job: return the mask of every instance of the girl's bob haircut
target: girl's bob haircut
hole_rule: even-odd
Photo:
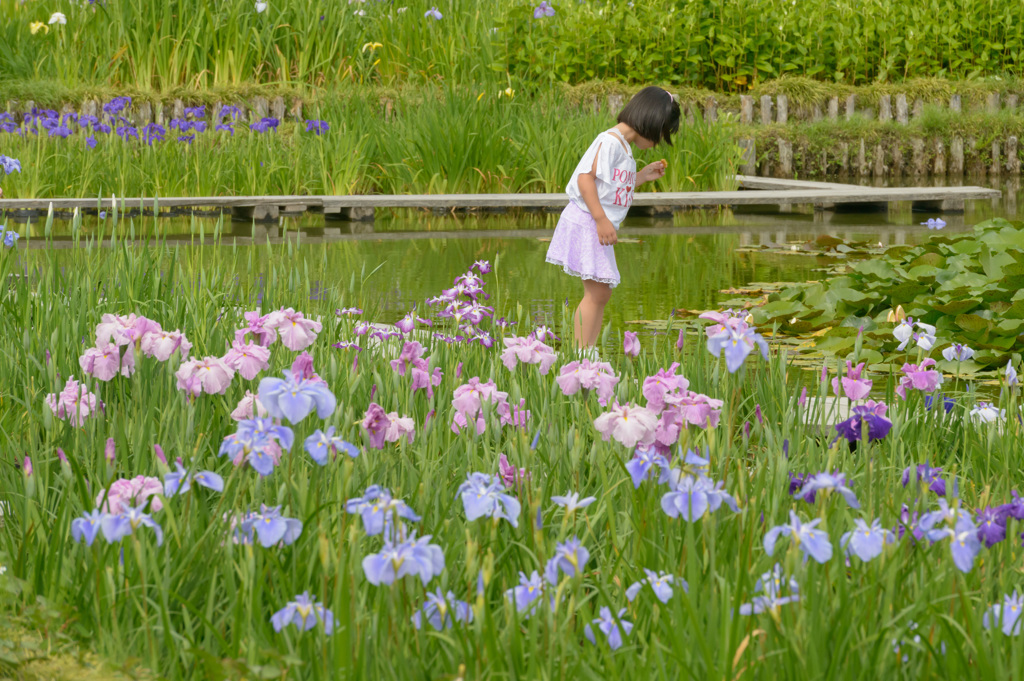
[[[671,146],[671,135],[678,131],[680,122],[680,107],[676,97],[661,87],[650,86],[643,89],[633,96],[618,115],[617,122],[626,124],[641,136],[657,145],[663,141]]]

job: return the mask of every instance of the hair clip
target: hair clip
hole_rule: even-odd
[[[670,98],[673,103],[677,103],[677,95],[666,90],[666,93],[669,94]]]

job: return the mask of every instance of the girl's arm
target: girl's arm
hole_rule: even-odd
[[[600,152],[599,146],[591,170],[586,173],[582,173],[577,176],[577,180],[581,195],[591,215],[595,221],[599,240],[602,245],[614,245],[617,241],[617,233],[612,223],[607,217],[598,197],[596,185],[596,171],[597,159]]]

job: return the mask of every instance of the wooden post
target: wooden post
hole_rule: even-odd
[[[859,142],[858,155],[857,159],[858,173],[861,177],[868,177],[870,170],[866,157],[866,146],[863,137]]]
[[[718,118],[717,109],[717,102],[714,96],[708,96],[705,101],[704,114],[705,121],[709,123],[716,123]]]
[[[135,107],[135,114],[134,118],[136,126],[143,127],[152,123],[153,114],[152,109],[152,104],[149,100],[138,102]]]
[[[184,105],[182,99],[174,99],[172,105],[172,118],[179,119],[183,119],[185,115],[184,112]]]
[[[839,174],[843,177],[848,176],[850,170],[849,161],[849,144],[846,142],[841,142],[839,146],[840,155],[839,160],[840,169]]]
[[[946,173],[946,165],[945,150],[943,141],[940,137],[935,140],[935,157],[933,169],[933,175],[939,177],[945,177]]]
[[[892,159],[891,174],[894,178],[898,178],[902,176],[904,172],[904,160],[902,147],[897,139],[892,145],[891,152]]]
[[[299,99],[295,99],[292,104],[289,110],[289,115],[295,120],[300,122],[304,120],[303,117],[303,102]]]
[[[964,170],[964,143],[962,137],[956,136],[951,140],[950,155],[950,160],[948,170],[949,174],[954,177],[962,177]]]
[[[781,124],[786,124],[788,121],[788,96],[781,94],[776,97],[777,111],[777,122]]]
[[[949,106],[950,110],[959,113],[961,112],[961,98],[959,94],[955,94],[950,97]]]
[[[912,172],[915,177],[923,177],[926,173],[925,148],[924,140],[919,138],[915,138],[911,140],[912,156]]]
[[[1020,174],[1021,164],[1018,154],[1018,138],[1015,136],[1011,136],[1007,139],[1006,146],[1006,169],[1011,175],[1016,176]]]
[[[916,119],[920,118],[923,115],[924,111],[925,104],[923,99],[918,98],[914,102],[912,112],[913,117]]]
[[[998,140],[993,140],[991,147],[991,163],[988,172],[991,177],[999,177],[1002,171],[1001,158],[1001,146]]]
[[[743,174],[748,175],[756,175],[757,170],[756,161],[756,148],[754,138],[745,138],[738,140],[738,146],[742,149],[740,169]]]
[[[281,96],[277,96],[272,101],[270,107],[271,115],[280,121],[284,121],[286,112],[284,98]]]
[[[988,113],[995,113],[999,111],[1000,105],[1000,94],[997,92],[992,92],[987,95],[986,102],[986,109]]]
[[[269,103],[265,97],[258,96],[253,98],[253,112],[256,121],[268,117],[269,111]]]
[[[753,115],[754,101],[752,96],[746,95],[740,95],[740,120],[741,124],[749,125],[753,123]]]
[[[884,123],[892,120],[891,97],[888,93],[880,97],[879,106],[879,121]]]
[[[904,125],[908,124],[909,119],[908,114],[908,109],[907,98],[905,94],[901,93],[897,95],[896,102],[896,119],[897,123]]]
[[[812,122],[818,122],[823,120],[823,112],[822,107],[820,102],[815,102],[812,106],[811,118]]]
[[[881,143],[875,145],[873,152],[873,176],[876,178],[880,178],[884,177],[886,172],[884,148]]]
[[[780,164],[779,171],[780,178],[793,178],[793,157],[792,144],[788,141],[783,139],[779,139],[778,144]]]
[[[623,95],[616,93],[608,94],[607,100],[609,112],[617,115],[619,111],[623,108],[624,103],[624,99]]]
[[[763,95],[760,99],[760,113],[761,123],[764,125],[768,125],[772,123],[772,100],[770,95]]]
[[[1014,94],[1010,94],[1006,96],[1005,104],[1005,108],[1011,110],[1015,110],[1018,105],[1018,95]]]
[[[845,119],[848,121],[852,119],[854,115],[856,107],[856,95],[851,94],[846,97],[845,112]]]
[[[828,116],[829,120],[834,122],[838,120],[839,104],[839,98],[836,96],[834,96],[829,99],[828,104]]]

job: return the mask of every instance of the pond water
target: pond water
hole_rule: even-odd
[[[442,216],[425,213],[380,216],[374,224],[355,227],[373,232],[350,234],[347,223],[324,222],[322,216],[284,217],[277,227],[209,219],[169,218],[158,222],[144,216],[121,222],[116,231],[122,237],[158,229],[168,242],[186,248],[203,243],[212,244],[219,230],[219,249],[244,249],[258,243],[253,267],[236,257],[239,276],[262,280],[261,266],[285,260],[324,259],[329,281],[317,282],[310,295],[338,296],[340,306],[354,272],[359,279],[368,274],[360,289],[362,301],[373,301],[382,321],[392,321],[447,286],[475,260],[486,259],[499,264],[488,285],[492,303],[511,316],[522,315],[525,321],[565,330],[570,312],[583,292],[580,283],[543,260],[557,215],[545,212]],[[913,213],[904,205],[900,210],[876,213],[835,213],[755,211],[686,211],[667,218],[627,218],[615,251],[622,277],[605,317],[618,337],[635,320],[667,319],[676,309],[704,310],[735,296],[723,291],[756,282],[807,281],[823,275],[818,269],[835,260],[803,252],[800,245],[826,233],[849,242],[864,242],[875,247],[918,242],[935,233],[919,223],[938,214]],[[52,227],[51,250],[46,248],[42,224],[10,224],[24,235],[18,254],[24,268],[37,270],[61,262],[60,252],[71,247],[69,223],[57,219]],[[1017,205],[1024,205],[1018,187],[1010,186],[1001,200],[969,203],[966,214],[941,216],[948,222],[943,233],[961,231],[990,217],[1018,218]],[[99,225],[94,217],[83,223],[82,235],[111,234],[110,219]]]

